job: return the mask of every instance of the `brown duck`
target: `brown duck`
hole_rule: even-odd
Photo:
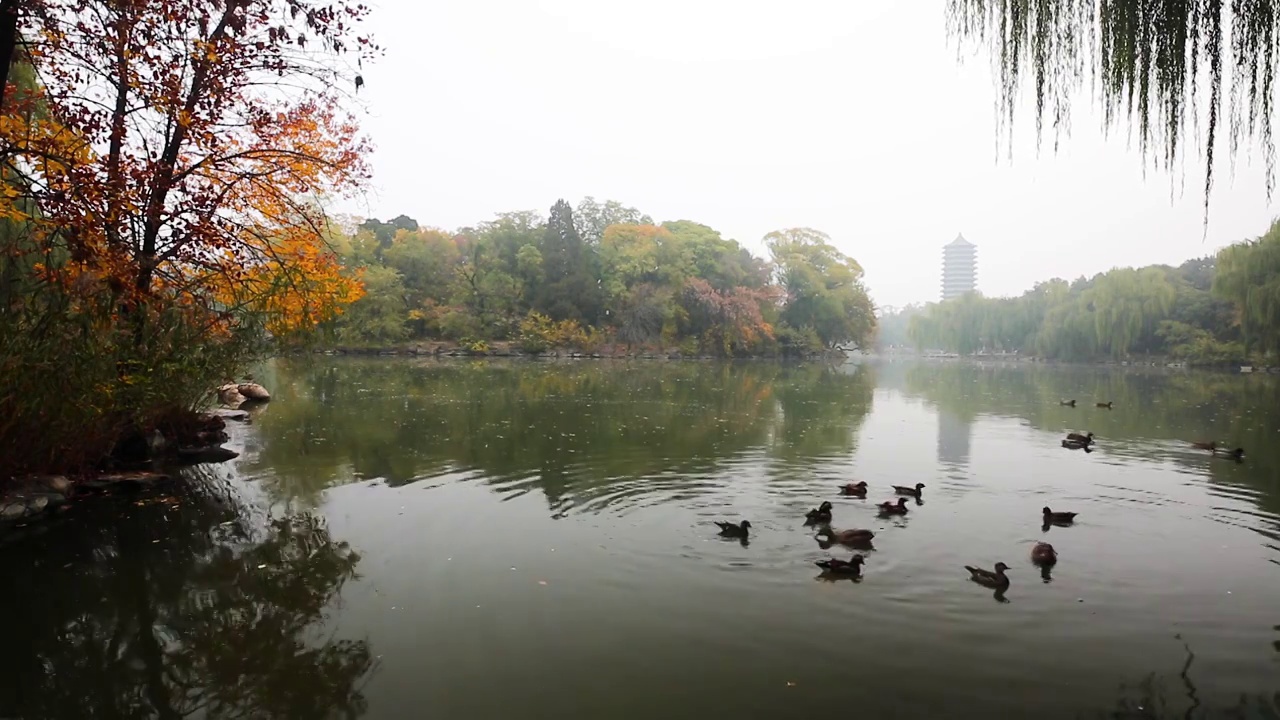
[[[1047,506],[1042,509],[1043,520],[1046,523],[1069,524],[1073,522],[1078,513],[1072,512],[1054,512]]]
[[[829,542],[848,544],[865,543],[871,541],[875,535],[873,531],[864,529],[853,529],[835,530],[829,527],[823,527],[818,532],[819,539],[824,539]]]
[[[1105,403],[1100,402],[1096,403],[1096,407],[1100,408],[1111,409],[1113,405],[1113,401],[1109,401]]]
[[[1008,587],[1011,582],[1005,573],[1009,568],[1005,563],[1000,562],[995,565],[995,572],[972,566],[965,566],[965,569],[970,572],[973,581],[988,587],[998,589],[1004,589]]]
[[[1094,434],[1090,432],[1086,434],[1082,434],[1074,432],[1067,433],[1066,440],[1069,441],[1086,445],[1092,444],[1094,441]]]
[[[849,483],[839,488],[841,495],[860,497],[865,497],[867,492],[867,484],[864,480],[857,483]]]
[[[1031,557],[1032,562],[1038,565],[1051,565],[1057,562],[1057,554],[1055,549],[1049,543],[1039,542],[1032,548]]]
[[[921,497],[921,492],[926,486],[922,483],[917,483],[915,487],[893,486],[894,491],[898,494],[912,496],[917,498]]]
[[[749,530],[752,526],[748,520],[743,520],[737,524],[729,522],[716,521],[716,525],[720,528],[720,535],[728,537],[733,537],[744,538],[748,537]]]
[[[1087,453],[1093,452],[1089,443],[1085,443],[1063,439],[1060,444],[1064,448],[1074,450],[1083,450]]]
[[[823,501],[818,508],[810,510],[806,515],[806,521],[811,523],[822,522],[829,522],[832,518],[832,511],[833,507],[832,503],[828,501]]]
[[[855,553],[848,561],[836,558],[832,558],[815,562],[815,565],[823,569],[824,573],[835,574],[851,577],[859,577],[861,574],[861,568],[865,561],[864,557],[860,554]]]
[[[904,515],[908,513],[907,502],[906,498],[899,497],[896,504],[890,501],[883,502],[879,506],[880,513],[886,515]]]
[[[1211,451],[1212,452],[1217,449],[1217,441],[1201,442],[1192,441],[1191,444],[1194,448]]]
[[[1076,402],[1075,398],[1070,400],[1061,400],[1060,403],[1061,406],[1076,407]]]

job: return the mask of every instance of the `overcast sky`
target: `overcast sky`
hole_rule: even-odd
[[[687,219],[704,222],[762,255],[761,236],[774,229],[804,225],[828,232],[840,248],[863,264],[872,298],[882,306],[938,299],[942,245],[961,233],[979,249],[979,289],[987,295],[1018,294],[1043,278],[1088,275],[1122,265],[1177,263],[1265,231],[1276,210],[1266,200],[1261,161],[1239,158],[1233,179],[1223,161],[1207,238],[1202,229],[1202,168],[1193,153],[1180,179],[1149,169],[1124,135],[1105,138],[1091,104],[1078,105],[1071,134],[1055,155],[1050,137],[1037,157],[1031,114],[1016,125],[1013,159],[998,142],[992,69],[985,55],[958,62],[958,48],[946,36],[943,0],[900,2],[761,2],[742,0],[454,0],[447,2],[381,0],[373,4],[372,29],[387,55],[365,70],[366,128],[376,144],[373,192],[345,211],[384,219],[404,212],[423,224],[454,230],[514,209],[547,210],[556,199],[617,199],[662,220]]]

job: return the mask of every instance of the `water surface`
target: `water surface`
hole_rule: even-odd
[[[1280,706],[1280,386],[1273,377],[1082,368],[894,363],[837,366],[599,361],[550,363],[321,358],[277,362],[262,374],[275,399],[232,439],[244,455],[168,495],[122,499],[112,512],[83,510],[0,548],[11,582],[0,604],[10,622],[0,669],[0,717],[440,717],[615,718],[792,717],[811,712],[857,712],[869,717],[1275,717]],[[835,526],[874,529],[863,581],[824,581],[812,561],[849,550],[823,550],[803,523],[804,512],[826,498],[835,502]],[[963,565],[1009,563],[1012,586],[1001,598],[967,580]],[[916,481],[926,483],[923,501],[904,518],[878,519],[873,506]],[[1214,459],[1187,444],[1216,438],[1246,447],[1245,463]],[[755,526],[749,545],[718,538],[713,520],[745,518]],[[1062,559],[1047,578],[1028,559],[1036,540],[1052,542]],[[1058,439],[1069,430],[1094,431],[1099,447],[1089,454],[1061,449]],[[1080,512],[1074,527],[1041,528],[1040,507]],[[867,500],[837,497],[835,487],[857,479],[872,487]]]

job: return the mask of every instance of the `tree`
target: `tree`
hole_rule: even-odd
[[[162,294],[202,307],[290,314],[275,325],[279,331],[320,322],[358,291],[339,271],[335,255],[322,245],[328,223],[320,208],[304,198],[341,195],[358,188],[367,179],[366,144],[332,84],[334,56],[354,48],[366,56],[373,46],[356,30],[368,11],[359,4],[314,5],[306,0],[244,0],[222,3],[169,0],[156,4],[94,0],[45,0],[40,16],[23,16],[21,32],[48,91],[49,104],[62,129],[41,139],[8,122],[4,139],[36,167],[30,175],[29,195],[41,211],[41,235],[66,244],[71,262],[61,270],[68,280],[84,274],[109,281],[121,308],[143,308]],[[79,152],[66,155],[67,137],[78,140]]]
[[[1236,306],[1246,348],[1270,355],[1280,352],[1280,222],[1275,222],[1263,237],[1229,246],[1220,251],[1217,260],[1217,273],[1213,282],[1213,294],[1233,302]]]
[[[552,318],[558,320],[573,320],[584,323],[594,323],[599,316],[602,308],[603,293],[593,266],[594,255],[589,252],[575,227],[572,208],[563,200],[559,200],[551,209],[542,240],[538,247],[541,255],[543,282],[535,298],[534,306]]]
[[[1006,123],[1012,125],[1024,78],[1030,72],[1034,94],[1037,141],[1047,120],[1056,134],[1067,129],[1074,96],[1088,77],[1103,103],[1105,125],[1136,124],[1144,158],[1157,148],[1156,162],[1172,169],[1181,159],[1189,134],[1199,133],[1204,155],[1205,220],[1214,180],[1214,160],[1224,115],[1230,118],[1228,150],[1234,155],[1240,140],[1259,141],[1267,170],[1266,189],[1270,197],[1275,181],[1275,157],[1272,130],[1276,76],[1280,65],[1280,28],[1271,2],[1108,0],[948,0],[947,13],[950,35],[988,48],[998,65],[1001,111]]]
[[[764,239],[773,259],[775,274],[787,295],[780,319],[795,329],[813,328],[825,346],[833,347],[851,341],[859,347],[867,347],[873,336],[875,328],[874,308],[861,282],[863,271],[860,265],[834,247],[826,234],[805,227],[771,232]]]
[[[638,224],[653,225],[653,219],[635,208],[624,206],[619,201],[610,200],[601,204],[592,197],[588,196],[579,203],[574,214],[574,221],[577,231],[583,242],[590,246],[599,243],[608,227],[617,224]]]

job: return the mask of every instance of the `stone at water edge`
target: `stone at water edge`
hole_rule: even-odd
[[[247,399],[254,400],[270,400],[270,394],[265,387],[256,383],[242,383],[237,386],[238,392]]]
[[[20,501],[8,504],[0,507],[0,521],[11,521],[19,519],[26,514],[26,504]]]
[[[217,389],[218,399],[222,404],[233,407],[237,407],[246,400],[245,396],[240,393],[237,385],[225,385]]]
[[[212,447],[178,448],[177,457],[183,461],[196,464],[224,462],[240,456],[238,452],[220,446],[210,446]]]

